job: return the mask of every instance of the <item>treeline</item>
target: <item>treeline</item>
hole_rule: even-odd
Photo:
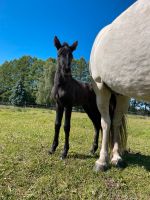
[[[50,98],[52,86],[53,86],[54,76],[56,69],[56,59],[50,58],[45,61],[34,57],[28,56],[24,56],[19,59],[11,60],[13,61],[3,63],[0,67],[0,104],[10,104],[18,106],[43,105],[48,107],[54,105],[54,102]],[[72,65],[72,74],[74,78],[81,81],[90,82],[90,77],[88,68],[88,64],[84,58],[73,60]],[[135,99],[131,99],[130,103],[130,107],[129,111],[132,112],[142,114],[150,115],[150,104],[143,102],[136,101]]]
[[[55,103],[50,99],[51,90],[53,85],[54,76],[56,69],[56,59],[50,58],[45,61],[29,56],[24,56],[19,59],[16,59],[9,62],[6,62],[0,66],[0,104],[10,104],[19,106],[30,105],[45,105],[49,106]],[[78,60],[73,60],[72,65],[72,74],[76,79],[84,81],[89,82],[90,78],[88,70],[88,63],[82,58]]]

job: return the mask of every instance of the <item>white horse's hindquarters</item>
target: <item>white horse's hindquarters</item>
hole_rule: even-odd
[[[110,88],[118,93],[129,96],[137,98],[141,98],[145,100],[150,101],[150,0],[141,0],[138,1],[126,11],[121,15],[111,24],[102,30],[98,35],[94,43],[91,54],[90,63],[90,69],[93,79],[99,82],[102,79]]]

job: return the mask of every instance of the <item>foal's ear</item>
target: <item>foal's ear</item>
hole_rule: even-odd
[[[78,41],[77,41],[73,43],[70,47],[72,51],[73,52],[76,48],[78,44]]]
[[[61,44],[58,38],[57,37],[56,35],[54,38],[54,44],[58,51],[61,47]]]

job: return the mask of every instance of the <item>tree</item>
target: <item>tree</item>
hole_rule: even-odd
[[[80,81],[88,82],[90,81],[90,77],[88,68],[88,64],[87,63],[83,57],[82,57],[78,60],[73,60],[72,65],[72,74],[74,78]]]
[[[27,97],[27,93],[24,86],[23,79],[21,78],[16,84],[12,90],[12,93],[10,97],[10,101],[12,105],[18,106],[22,106],[26,105],[27,100],[28,101]]]
[[[24,56],[17,60],[18,59],[8,62],[6,62],[0,66],[0,101],[5,103],[8,102],[9,102],[9,98],[12,92],[11,90],[15,85],[18,80],[22,77],[24,80],[24,87],[28,94],[28,103],[33,104],[31,105],[35,104],[36,99],[37,87],[39,79],[41,76],[43,72],[43,66],[45,63],[46,62],[39,59],[29,56]]]
[[[89,63],[85,63],[85,66],[83,71],[81,80],[85,82],[86,82],[90,83],[91,81],[91,77],[89,73]]]
[[[11,94],[11,90],[14,85],[14,70],[12,66],[12,62],[5,62],[4,64],[0,66],[0,101],[3,102],[9,102],[9,97]]]
[[[146,102],[140,101],[135,100],[137,99],[132,98],[131,97],[130,102],[129,112],[142,115],[150,115],[150,104]]]
[[[51,92],[54,82],[54,77],[56,69],[56,60],[52,59],[48,59],[43,67],[43,74],[40,79],[39,81],[38,88],[37,97],[36,102],[39,104],[44,104],[49,105],[54,102],[50,99],[51,93]]]

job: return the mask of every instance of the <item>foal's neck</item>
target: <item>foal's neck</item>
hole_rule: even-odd
[[[57,68],[55,76],[55,81],[53,81],[57,84],[61,84],[59,85],[63,84],[71,79],[72,79],[72,76],[71,71],[68,75],[67,73],[62,73],[61,68],[61,66],[57,66]]]

